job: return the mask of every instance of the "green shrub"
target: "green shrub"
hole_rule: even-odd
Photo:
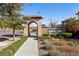
[[[50,39],[52,37],[49,36],[45,36],[47,37],[43,37],[43,39]]]
[[[65,38],[70,38],[72,35],[72,33],[61,32],[63,33],[59,33],[58,36],[63,36]]]
[[[49,50],[47,55],[50,56],[60,56],[61,54],[59,51],[55,50]]]
[[[45,43],[44,47],[42,48],[46,50],[51,50],[52,48],[52,46]]]
[[[38,40],[43,41],[47,40],[46,39],[46,37],[44,36],[40,37],[38,37]]]
[[[51,34],[51,38],[52,37],[56,38],[57,36],[58,35]]]
[[[44,33],[42,36],[43,39],[50,39],[51,37],[51,35],[47,33]]]
[[[49,34],[48,33],[44,33],[43,36],[49,36]]]
[[[26,41],[27,37],[25,37],[27,36],[23,37],[19,40],[15,42],[11,45],[6,48],[2,49],[0,52],[0,56],[11,56],[15,54],[17,50],[21,47],[22,44]]]

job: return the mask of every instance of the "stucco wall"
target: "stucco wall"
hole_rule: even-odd
[[[47,27],[45,28],[46,27],[42,28],[42,34],[47,33],[48,33],[48,28]]]

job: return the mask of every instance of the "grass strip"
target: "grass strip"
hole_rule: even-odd
[[[27,37],[25,36],[23,37],[19,40],[15,42],[6,48],[5,48],[0,51],[0,56],[13,56],[16,52],[27,39]]]

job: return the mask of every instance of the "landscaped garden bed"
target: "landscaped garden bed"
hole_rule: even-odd
[[[43,39],[45,38],[41,39],[42,38],[38,39],[38,43],[39,55],[42,56],[79,56],[79,40],[69,39],[63,39],[51,37],[50,39]]]
[[[27,39],[27,37],[25,36],[23,37],[19,40],[15,42],[9,46],[5,48],[0,51],[0,56],[13,56],[16,52]]]

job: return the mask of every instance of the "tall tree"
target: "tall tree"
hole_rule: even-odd
[[[66,19],[63,24],[63,29],[65,26],[65,30],[70,31],[74,30],[71,28],[75,25],[79,25],[79,20],[75,18],[68,18],[70,19]]]
[[[24,5],[20,3],[1,3],[0,6],[0,18],[4,20],[5,20],[5,24],[7,24],[7,26],[13,29],[13,41],[15,38],[15,29],[20,28],[23,22],[24,22],[21,17],[22,15],[20,13],[21,7]]]
[[[50,29],[51,28],[55,28],[56,27],[56,23],[54,19],[53,21],[51,20],[49,24]]]

